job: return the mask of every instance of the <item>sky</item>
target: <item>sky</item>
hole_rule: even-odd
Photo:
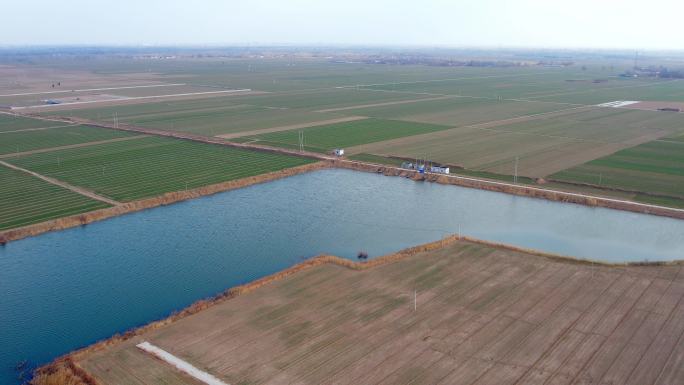
[[[144,0],[44,0],[18,1],[6,0],[1,8],[0,45],[281,45],[362,45],[478,47],[597,48],[638,49],[684,49],[683,31],[684,0],[662,0],[652,3],[641,0],[396,0]]]

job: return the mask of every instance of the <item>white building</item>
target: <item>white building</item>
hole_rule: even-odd
[[[450,171],[449,167],[446,167],[432,166],[430,170],[430,171],[434,173],[449,174],[450,172]]]

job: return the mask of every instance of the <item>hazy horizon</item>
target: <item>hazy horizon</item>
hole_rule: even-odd
[[[432,0],[421,2],[378,0],[373,2],[350,0],[343,3],[311,0],[255,0],[248,3],[229,3],[218,0],[208,0],[200,4],[175,1],[150,0],[143,4],[130,0],[121,0],[117,2],[74,0],[56,7],[54,2],[40,0],[30,3],[12,2],[4,6],[7,17],[0,26],[0,46],[54,46],[58,45],[133,46],[353,46],[379,47],[516,48],[650,50],[683,50],[677,33],[663,34],[665,27],[676,25],[684,9],[684,3],[668,0],[659,3],[657,7],[644,7],[643,2],[608,0],[599,2],[580,0],[567,4],[538,0],[483,0],[476,3],[460,1]]]

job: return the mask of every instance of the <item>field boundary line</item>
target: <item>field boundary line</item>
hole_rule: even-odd
[[[0,135],[3,134],[15,133],[31,131],[38,131],[51,129],[69,127],[78,126],[77,122],[72,124],[68,124],[64,125],[53,126],[34,128],[18,129],[20,130],[4,131],[0,132]]]
[[[287,125],[273,127],[261,129],[216,135],[217,138],[229,139],[248,136],[296,129],[320,126],[324,125],[349,122],[354,121],[368,119],[368,117],[362,116],[350,116],[346,117],[315,121],[306,123]],[[321,112],[320,110],[315,112]]]
[[[85,147],[102,144],[124,141],[140,139],[150,136],[149,135],[137,135],[125,137],[109,139],[105,140],[88,142],[74,144],[61,146],[38,149],[20,152],[7,153],[0,155],[0,159],[5,159],[29,155],[49,152],[74,148]]]
[[[358,109],[378,107],[393,105],[407,104],[420,102],[427,101],[444,100],[445,99],[456,98],[459,96],[453,95],[444,95],[435,97],[404,100],[382,102],[359,105],[324,109],[313,111],[315,112],[324,113]]]
[[[559,96],[584,94],[599,91],[611,90],[620,89],[635,88],[648,87],[662,84],[663,83],[668,83],[680,81],[682,79],[674,79],[672,80],[667,80],[660,83],[651,83],[626,85],[613,87],[609,87],[598,90],[571,91],[558,93],[548,94],[537,96],[527,98],[527,100],[534,101],[538,98],[542,98]],[[608,107],[597,105],[595,105],[604,108],[615,108],[613,107]]]
[[[90,89],[77,89],[71,90],[71,89],[56,91],[32,92],[26,93],[4,94],[0,95],[0,97],[15,96],[23,96],[34,95],[51,94],[77,92],[99,91],[112,90],[128,89],[145,88],[166,87],[175,86],[184,86],[188,84],[182,83],[173,83],[169,84],[147,85],[115,87],[94,88]]]
[[[144,340],[143,342],[136,345],[136,347],[154,356],[171,365],[180,371],[196,379],[209,385],[229,385],[216,377],[206,372],[199,369],[187,362]]]
[[[563,102],[540,100],[532,100],[513,98],[505,98],[499,99],[494,97],[484,96],[478,96],[462,94],[448,94],[428,92],[407,91],[365,88],[360,88],[359,91],[366,91],[379,92],[394,93],[418,95],[423,95],[439,97],[440,96],[456,98],[489,100],[492,101],[509,101],[530,103],[547,104],[561,105],[584,106],[590,107],[594,105],[577,103]],[[428,98],[424,99],[428,101]]]
[[[105,197],[97,194],[89,190],[83,188],[77,187],[50,177],[45,176],[40,174],[14,165],[0,160],[0,164],[11,169],[25,173],[40,179],[44,181],[72,191],[81,195],[100,201],[107,203],[113,206],[116,206],[122,204],[119,202]]]
[[[83,101],[54,104],[49,104],[15,107],[11,107],[12,110],[40,109],[43,108],[56,108],[60,106],[67,106],[87,104],[104,103],[141,100],[174,98],[184,96],[190,96],[231,93],[251,92],[253,90],[247,88],[243,89],[237,89],[216,91],[212,91],[189,93],[172,94],[134,97],[126,97],[114,99],[98,100]]]
[[[333,87],[339,89],[362,87],[382,86],[391,85],[414,84],[426,83],[441,82],[451,81],[468,80],[486,79],[493,78],[505,78],[509,77],[530,76],[549,74],[557,73],[555,72],[548,71],[546,72],[537,72],[526,74],[518,74],[496,75],[451,78],[437,79],[419,80],[415,81],[393,82],[386,83],[366,84],[346,85]]]
[[[478,123],[471,124],[463,126],[455,126],[442,130],[392,139],[376,142],[352,146],[351,149],[358,148],[365,146],[374,145],[381,143],[390,143],[394,141],[406,140],[406,138],[423,138],[435,135],[443,135],[451,131],[466,129],[473,129],[494,131],[502,133],[507,133],[524,134],[538,136],[537,134],[518,132],[512,132],[499,130],[495,130],[495,127],[513,123],[520,123],[532,120],[532,121],[544,116],[549,115],[558,114],[563,115],[571,111],[585,109],[591,109],[591,106],[580,105],[573,107],[557,110],[518,116]]]

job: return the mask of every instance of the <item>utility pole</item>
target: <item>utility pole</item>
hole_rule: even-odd
[[[514,183],[518,183],[518,166],[519,158],[517,155],[515,159],[514,176]]]
[[[304,132],[302,131],[300,131],[298,132],[299,136],[299,149],[300,153],[304,151]]]

